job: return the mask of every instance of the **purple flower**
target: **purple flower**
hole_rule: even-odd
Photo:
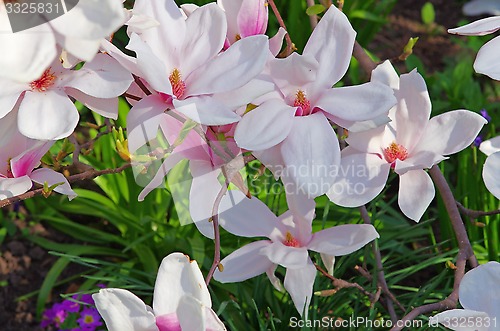
[[[62,302],[62,305],[67,312],[75,313],[79,311],[80,309],[80,304],[77,302],[70,300],[67,299]],[[75,295],[73,298],[76,299]]]
[[[486,109],[482,109],[481,111],[480,109],[480,113],[482,117],[484,117],[489,123],[491,120],[491,116],[489,116],[488,111],[487,113]]]
[[[55,303],[52,308],[54,316],[53,319],[54,324],[58,327],[64,322],[67,316],[67,313],[63,304],[61,303]]]
[[[82,329],[83,330],[93,331],[97,327],[102,325],[101,319],[99,314],[97,310],[94,308],[86,308],[80,313],[80,317],[77,321]]]
[[[473,144],[475,147],[479,147],[482,142],[483,142],[483,138],[481,136],[477,136],[474,141]]]
[[[79,300],[89,305],[93,305],[92,306],[95,304],[91,294],[82,294],[79,298]]]

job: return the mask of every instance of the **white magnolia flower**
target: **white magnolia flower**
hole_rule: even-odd
[[[460,331],[500,331],[500,263],[496,262],[489,262],[473,269],[465,274],[460,284],[459,291],[459,297],[460,303],[464,309],[453,309],[438,314],[430,318],[430,322],[438,322],[450,329]]]
[[[465,4],[462,9],[464,14],[470,16],[482,15],[483,14],[500,15],[500,0],[473,0]]]
[[[0,77],[21,82],[30,82],[39,78],[55,59],[59,56],[58,45],[77,58],[84,61],[91,61],[98,51],[101,40],[115,32],[125,21],[126,17],[121,0],[79,0],[76,6],[62,15],[48,22],[13,34],[4,1],[0,1],[0,44],[5,51],[0,52]]]
[[[349,224],[337,226],[312,233],[312,221],[314,217],[314,200],[304,200],[300,202],[303,206],[295,209],[309,210],[307,214],[297,213],[292,209],[277,217],[268,208],[265,204],[256,198],[247,199],[241,191],[232,190],[222,199],[219,211],[223,210],[219,216],[220,223],[223,228],[234,235],[245,237],[266,237],[266,239],[251,243],[235,251],[221,261],[224,268],[222,272],[216,270],[213,278],[223,283],[240,282],[259,275],[265,272],[276,289],[281,290],[280,280],[273,274],[279,264],[287,269],[284,281],[284,287],[289,292],[298,312],[306,318],[313,291],[313,286],[316,275],[316,269],[308,254],[308,250],[322,253],[322,257],[329,270],[333,264],[332,257],[346,255],[359,249],[379,236],[374,226],[365,224]],[[233,201],[240,201],[236,205]]]
[[[483,179],[486,186],[489,191],[498,199],[500,199],[500,136],[491,139],[483,142],[480,146],[480,150],[488,156],[483,169]]]
[[[425,170],[446,159],[448,155],[459,152],[471,144],[483,126],[487,122],[481,115],[465,110],[455,110],[430,118],[432,106],[424,79],[416,70],[399,77],[390,62],[386,61],[372,72],[372,79],[386,84],[394,89],[399,104],[389,112],[389,117],[392,121],[385,126],[362,132],[350,132],[347,140],[350,146],[342,151],[341,167],[338,180],[327,194],[334,203],[348,207],[356,207],[367,203],[377,196],[384,188],[391,168],[399,175],[399,186],[398,203],[403,213],[411,219],[418,222],[435,196],[435,190],[431,179]]]
[[[172,253],[163,259],[159,269],[155,285],[153,300],[153,308],[148,306],[134,294],[126,290],[114,288],[103,289],[92,295],[98,310],[104,320],[109,331],[221,331],[226,330],[223,324],[211,308],[211,298],[201,272],[195,260],[190,262],[189,257],[181,253]]]

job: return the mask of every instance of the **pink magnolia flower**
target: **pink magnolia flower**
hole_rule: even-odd
[[[488,156],[484,165],[483,172],[483,179],[486,186],[489,191],[498,199],[500,199],[500,136],[499,136],[483,142],[480,146],[480,150]]]
[[[10,112],[16,105],[19,109],[18,116],[18,126],[20,132],[30,138],[45,140],[55,140],[69,136],[78,123],[79,114],[74,104],[68,96],[74,97],[91,109],[103,116],[116,119],[118,115],[118,96],[125,92],[133,80],[131,74],[109,56],[105,54],[98,54],[93,61],[87,63],[79,70],[72,70],[63,68],[59,60],[54,61],[39,78],[29,83],[19,83],[5,79],[0,79],[0,118]]]
[[[70,200],[77,196],[70,186],[66,178],[61,174],[51,169],[45,168],[36,169],[40,164],[40,160],[47,152],[53,144],[53,141],[38,141],[27,138],[18,131],[15,123],[16,119],[16,113],[12,112],[0,120],[0,130],[2,134],[0,138],[0,200],[8,198],[22,194],[30,190],[34,182],[42,185],[46,182],[49,187],[57,184],[61,184],[54,188],[54,191],[68,196]]]
[[[189,257],[181,253],[172,253],[163,259],[159,269],[155,285],[153,299],[153,308],[149,307],[140,299],[132,293],[126,290],[114,288],[101,289],[98,293],[92,295],[98,310],[104,320],[109,331],[135,331],[139,330],[150,331],[221,331],[226,329],[211,307],[211,297],[196,261],[190,261]]]
[[[314,217],[314,200],[301,200],[302,209],[309,209],[308,213],[304,215],[288,211],[278,217],[273,214],[264,203],[256,198],[246,199],[242,192],[232,190],[221,201],[220,223],[224,229],[235,235],[245,237],[267,237],[268,239],[254,242],[242,247],[223,259],[221,263],[224,268],[222,272],[216,271],[213,278],[223,283],[243,281],[266,272],[273,285],[281,291],[280,282],[274,274],[277,264],[287,268],[283,286],[289,292],[298,312],[307,319],[308,308],[313,294],[313,285],[316,275],[316,269],[308,254],[308,250],[325,254],[329,256],[340,256],[349,254],[359,249],[379,236],[373,225],[359,224],[350,224],[338,226],[312,233],[312,221]],[[242,201],[235,205],[232,201]]]
[[[228,25],[227,28],[227,42],[229,45],[243,38],[254,35],[265,34],[268,22],[268,6],[266,0],[218,0],[217,2],[221,8],[225,10]]]
[[[79,0],[76,6],[59,17],[41,25],[20,32],[12,33],[4,2],[0,0],[0,43],[3,49],[8,50],[0,54],[0,77],[15,81],[28,83],[40,77],[60,54],[57,44],[74,56],[84,61],[91,61],[97,53],[101,39],[105,38],[115,32],[125,22],[125,14],[121,0]],[[57,7],[60,11],[64,9]]]
[[[429,321],[435,324],[440,323],[450,329],[455,330],[496,331],[500,330],[500,325],[497,323],[500,318],[500,263],[493,261],[477,267],[467,272],[462,279],[459,288],[459,299],[463,309],[451,309],[431,317]]]
[[[483,14],[500,15],[500,2],[497,0],[473,0],[468,2],[463,6],[462,10],[464,14],[470,16],[474,16]]]
[[[372,79],[386,84],[394,89],[399,103],[388,114],[392,121],[385,126],[359,133],[350,133],[346,140],[350,146],[342,151],[342,158],[339,176],[336,183],[327,194],[332,201],[340,206],[355,207],[367,203],[377,196],[384,188],[391,168],[399,175],[399,186],[398,203],[403,213],[411,219],[418,222],[434,197],[435,191],[431,178],[424,170],[446,159],[448,155],[459,152],[471,144],[483,126],[487,122],[481,115],[465,110],[457,110],[448,112],[429,119],[431,111],[431,103],[424,80],[415,70],[399,77],[390,62],[386,61],[375,69],[372,74]]]
[[[497,56],[498,50],[500,47],[500,37],[495,37],[480,48],[474,63],[474,68],[477,73],[484,74],[496,80],[500,80],[500,65],[498,65]],[[500,29],[500,16],[495,16],[476,21],[461,27],[448,30],[448,33],[471,36],[480,36],[493,33]]]
[[[305,47],[303,55],[293,54],[285,59],[274,59],[269,62],[269,71],[272,79],[277,86],[277,90],[264,102],[258,107],[245,114],[236,129],[235,138],[240,147],[252,151],[268,167],[283,167],[281,177],[289,176],[301,191],[306,191],[309,197],[315,197],[326,193],[335,182],[335,171],[340,161],[340,149],[336,134],[328,120],[346,127],[358,121],[373,119],[387,112],[396,103],[392,90],[383,84],[372,82],[357,86],[332,88],[345,74],[349,66],[356,34],[345,15],[334,6],[331,6],[318,24]]]
[[[157,92],[163,94],[165,102],[162,110],[172,108],[201,124],[210,125],[218,125],[236,122],[240,117],[234,113],[234,108],[214,96],[230,92],[244,86],[263,70],[269,51],[267,36],[251,36],[241,40],[222,53],[227,27],[224,13],[214,2],[194,10],[186,20],[173,0],[161,1],[151,1],[139,0],[135,2],[134,10],[154,19],[159,22],[159,26],[143,30],[140,34],[132,33],[128,48],[136,52],[138,69],[142,72],[141,77]]]

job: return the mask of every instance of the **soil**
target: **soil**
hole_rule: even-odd
[[[464,18],[461,13],[461,5],[458,1],[442,0],[432,0],[436,13],[436,26],[430,29],[421,23],[420,10],[427,0],[399,0],[389,18],[389,24],[380,32],[368,48],[382,59],[393,59],[398,57],[410,37],[421,37],[414,51],[424,63],[429,73],[443,68],[443,58],[448,55],[452,55],[457,49],[446,33],[446,29],[456,27],[458,22]],[[43,249],[35,245],[21,235],[19,230],[17,235],[8,236],[0,248],[0,329],[4,331],[27,331],[40,330],[39,323],[36,319],[36,295],[24,301],[16,300],[21,296],[39,289],[48,271],[57,258],[50,255]],[[29,231],[58,242],[72,241],[53,230],[45,228],[39,224],[30,228]],[[77,266],[71,266],[65,271],[67,276],[78,273],[82,269]],[[19,220],[15,220],[18,229],[27,229],[26,222]],[[402,72],[406,71],[402,62],[395,62]],[[65,289],[60,289],[61,292],[68,292],[67,284]],[[52,296],[57,299],[57,293]]]

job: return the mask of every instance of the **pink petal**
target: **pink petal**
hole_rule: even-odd
[[[419,221],[429,206],[435,195],[434,185],[428,174],[422,170],[411,170],[400,176],[400,182],[398,200],[398,204],[402,212],[409,218],[419,223]]]
[[[280,27],[277,32],[275,36],[271,37],[269,41],[269,45],[271,53],[275,58],[279,53],[281,49],[283,44],[283,40],[287,32],[284,28]]]
[[[297,310],[302,317],[307,321],[309,305],[313,294],[313,287],[316,276],[316,269],[311,260],[308,258],[306,266],[302,268],[293,269],[289,268],[287,269],[284,282],[285,289],[287,290],[291,297]]]
[[[496,37],[485,44],[479,51],[477,55],[476,59],[474,63],[474,70],[478,73],[484,74],[496,80],[500,80],[500,70],[497,64],[496,58],[495,56],[497,51],[500,46],[500,38]]]
[[[173,99],[173,103],[176,110],[177,111],[196,122],[205,125],[223,125],[233,123],[239,121],[240,117],[228,107],[218,100],[209,96],[201,96],[197,97],[192,97],[182,100]]]
[[[26,192],[32,187],[32,183],[31,179],[27,176],[23,176],[18,178],[0,178],[0,200],[1,200],[17,196]]]
[[[400,80],[399,76],[389,60],[386,60],[375,68],[372,72],[371,77],[371,81],[381,83],[385,85],[390,87],[395,90],[399,90],[399,80]]]
[[[64,175],[55,171],[51,169],[45,168],[41,168],[32,172],[30,175],[31,180],[39,184],[43,185],[46,181],[49,187],[56,184],[63,183],[62,185],[58,185],[54,190],[54,191],[68,196],[69,201],[78,196],[72,189],[69,183]]]
[[[284,245],[281,241],[277,241],[263,248],[260,253],[268,258],[272,262],[283,266],[286,268],[301,268],[307,265],[309,258],[308,252],[306,247],[293,247]]]
[[[76,89],[70,88],[66,88],[65,90],[68,94],[93,111],[104,117],[108,118],[117,119],[118,117],[118,102],[119,102],[117,97],[113,98],[96,98],[88,95]]]
[[[459,288],[459,297],[461,305],[465,308],[468,309],[484,312],[489,315],[492,320],[498,319],[500,316],[500,287],[497,285],[500,284],[500,263],[495,261],[480,265],[476,268],[469,271],[464,275]]]
[[[460,27],[448,30],[449,33],[454,34],[466,35],[473,36],[475,35],[480,36],[492,33],[500,29],[500,17],[496,16],[497,17],[490,17],[476,21]]]
[[[11,170],[14,177],[19,177],[31,174],[32,170],[40,165],[40,160],[47,152],[53,144],[53,141],[36,141],[32,147],[25,151],[21,154],[17,156],[10,161],[11,165]]]
[[[239,28],[240,35],[242,38],[254,35],[260,34],[264,34],[267,28],[268,18],[268,6],[265,0],[243,0],[237,17],[237,21]]]

